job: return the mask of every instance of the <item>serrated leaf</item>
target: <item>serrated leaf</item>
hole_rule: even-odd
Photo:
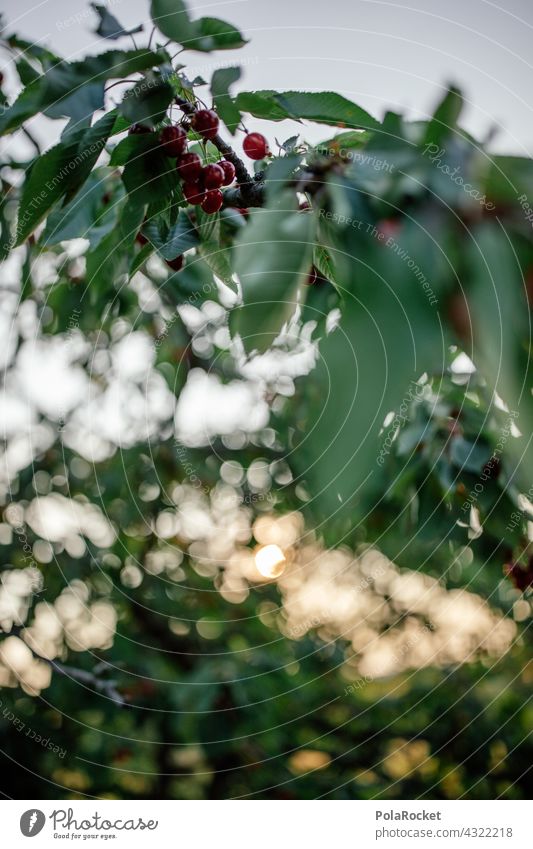
[[[314,239],[315,219],[314,214],[302,213],[295,208],[294,193],[286,191],[271,205],[255,211],[252,221],[239,235],[234,248],[234,267],[242,286],[242,305],[233,310],[229,318],[232,331],[240,334],[246,350],[266,350],[277,336],[286,320],[291,316],[296,307],[299,286],[307,276],[311,265]]]
[[[296,91],[276,92],[272,90],[250,92],[240,92],[234,101],[241,112],[246,112],[257,117],[277,121],[289,118],[297,120],[303,119],[338,126],[373,130],[379,127],[379,122],[363,109],[335,92],[300,92]]]

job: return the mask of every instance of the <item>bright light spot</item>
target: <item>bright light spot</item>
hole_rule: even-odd
[[[286,560],[282,550],[278,545],[273,544],[269,544],[258,549],[255,554],[255,564],[257,569],[261,575],[267,578],[276,578],[280,576],[284,570],[286,565]]]

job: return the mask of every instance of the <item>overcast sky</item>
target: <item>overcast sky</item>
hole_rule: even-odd
[[[211,3],[195,0],[190,4],[198,13],[221,17],[239,26],[251,41],[243,50],[212,55],[191,54],[193,67],[208,76],[217,63],[238,60],[245,64],[241,88],[288,88],[336,90],[357,102],[379,118],[386,108],[400,108],[414,118],[428,113],[449,80],[461,83],[469,103],[464,125],[483,137],[494,124],[501,128],[493,147],[519,153],[533,154],[533,123],[531,114],[533,10],[532,0],[505,0],[499,3],[482,0],[413,0],[329,0],[323,3],[294,0],[231,0]],[[72,58],[106,49],[104,43],[91,33],[96,17],[85,0],[4,0],[3,4],[9,27]],[[143,0],[112,0],[112,11],[126,26],[148,20],[148,3]],[[310,133],[316,140],[323,132],[317,128]]]

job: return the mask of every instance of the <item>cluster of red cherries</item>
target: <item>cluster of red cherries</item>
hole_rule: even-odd
[[[229,186],[234,182],[236,174],[234,164],[227,159],[222,159],[218,162],[204,165],[199,155],[187,150],[187,133],[183,126],[170,124],[162,129],[159,138],[165,154],[177,160],[176,164],[177,172],[183,181],[182,190],[185,198],[191,205],[199,205],[206,214],[216,213],[224,203],[221,188]],[[219,120],[216,113],[209,109],[195,111],[191,119],[191,127],[205,140],[211,140],[218,134]],[[264,158],[269,152],[267,140],[259,132],[246,135],[243,145],[244,152],[251,158],[258,160]]]
[[[228,187],[234,182],[236,175],[235,165],[225,157],[216,163],[211,163],[204,166],[199,155],[188,151],[187,129],[178,124],[164,127],[160,132],[159,141],[166,155],[176,159],[176,169],[183,182],[182,187],[183,194],[188,203],[200,206],[205,213],[213,214],[219,211],[223,203],[222,187]],[[214,110],[202,109],[194,112],[189,124],[205,141],[212,140],[218,134],[219,118]],[[267,140],[262,134],[254,132],[246,135],[243,144],[244,153],[252,160],[261,160],[270,154]],[[178,272],[183,267],[183,256],[179,255],[176,259],[166,260],[168,266]],[[150,132],[144,125],[136,124],[130,128],[130,134]],[[140,232],[136,237],[139,244],[145,244],[147,240]]]

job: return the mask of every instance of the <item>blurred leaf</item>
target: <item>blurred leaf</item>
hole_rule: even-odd
[[[98,56],[71,63],[64,61],[59,62],[23,90],[13,105],[0,115],[0,135],[16,130],[20,125],[38,112],[50,113],[50,117],[69,116],[73,112],[78,116],[80,111],[79,104],[81,99],[84,111],[87,103],[92,110],[104,107],[103,84],[108,78],[120,78],[169,61],[165,50],[151,51],[143,49],[130,51],[110,51]]]
[[[97,14],[99,18],[98,28],[95,31],[100,37],[112,40],[115,40],[121,37],[136,34],[143,31],[143,24],[129,30],[125,30],[114,15],[103,5],[95,3],[90,4]]]
[[[265,208],[256,211],[252,221],[239,235],[234,248],[234,268],[241,282],[243,299],[241,306],[233,310],[230,317],[232,331],[240,334],[246,350],[258,349],[262,351],[268,348],[296,307],[299,286],[305,279],[310,270],[316,221],[313,214],[302,213],[295,208],[294,193],[287,191]]]
[[[457,123],[464,105],[462,94],[460,90],[452,86],[448,91],[436,110],[432,118],[428,124],[423,142],[424,145],[440,145],[447,136],[454,135],[457,129]]]
[[[247,43],[242,34],[238,29],[224,21],[216,18],[208,17],[204,17],[192,23],[192,28],[190,36],[184,46],[189,49],[205,52],[228,49],[236,49],[242,47]]]
[[[151,0],[151,15],[155,24],[165,36],[189,49],[207,52],[219,49],[232,49],[240,47],[246,43],[242,35],[235,27],[217,18],[205,17],[194,21],[190,18],[187,5],[181,0]]]
[[[492,454],[492,449],[487,445],[480,444],[479,442],[472,443],[461,437],[454,437],[451,442],[450,449],[450,460],[455,466],[478,475],[482,472],[485,465],[489,460]]]

